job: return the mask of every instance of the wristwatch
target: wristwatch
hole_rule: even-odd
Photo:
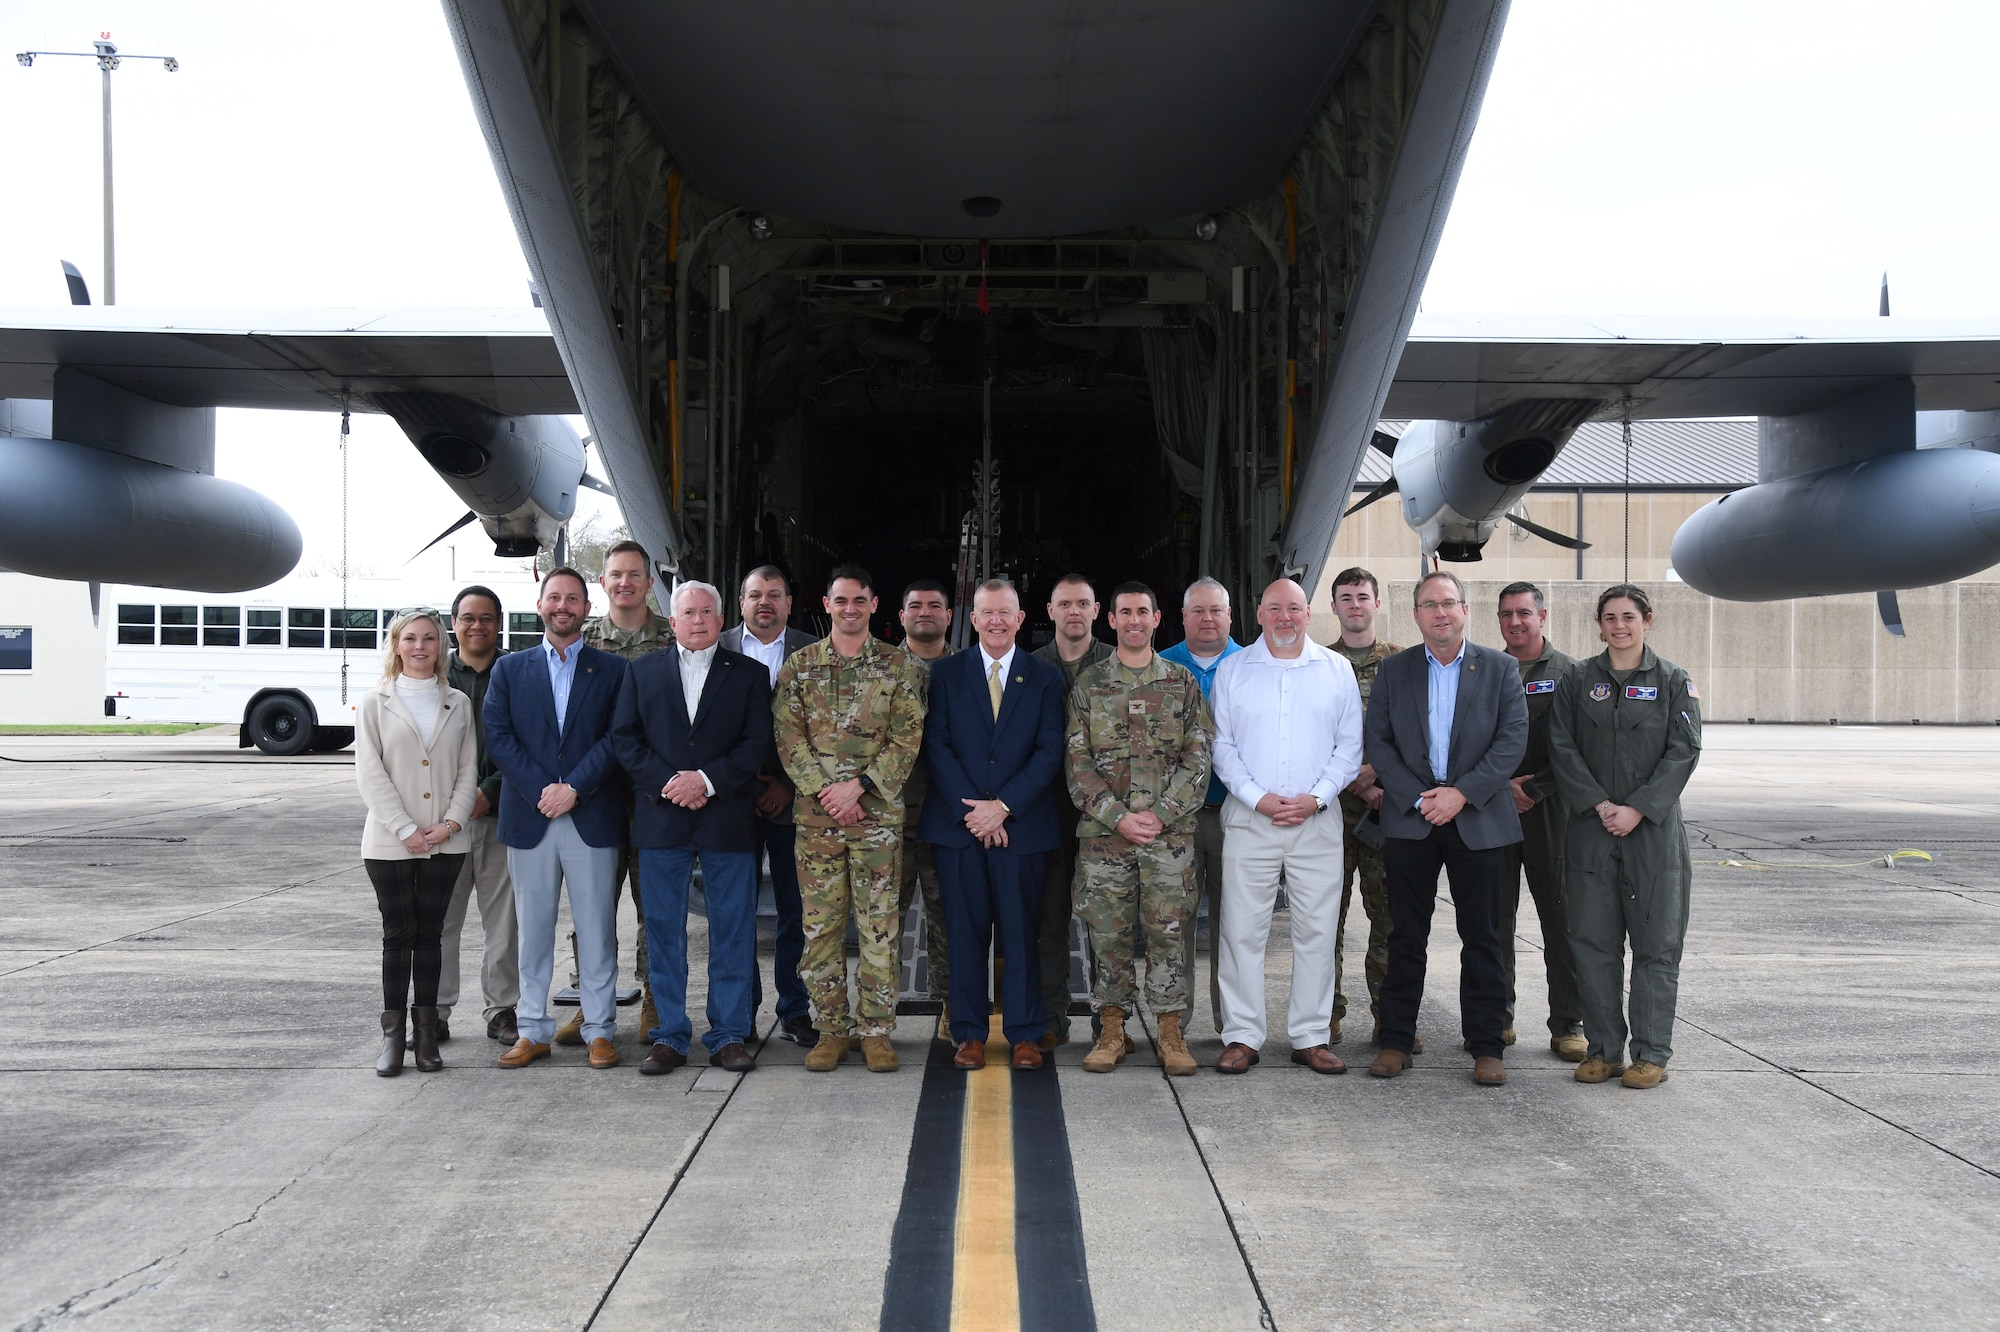
[[[1315,792],[1314,797],[1318,812],[1324,813],[1329,807],[1327,800],[1318,796]]]
[[[872,794],[876,794],[876,785],[868,775],[864,773],[858,776],[857,780],[862,789],[865,793]]]

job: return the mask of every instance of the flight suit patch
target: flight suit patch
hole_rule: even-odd
[[[1557,681],[1553,679],[1545,679],[1526,682],[1524,688],[1525,694],[1531,695],[1555,692]]]
[[[1625,698],[1629,700],[1648,701],[1656,701],[1658,697],[1658,687],[1627,686],[1624,692]]]
[[[1694,682],[1690,679],[1687,683],[1687,694],[1690,699],[1699,700],[1699,694]]]
[[[1590,692],[1590,697],[1595,701],[1605,701],[1611,697],[1612,687],[1609,683],[1600,682],[1593,685]]]

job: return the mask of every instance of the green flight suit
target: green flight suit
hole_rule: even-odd
[[[1521,816],[1523,839],[1506,847],[1500,903],[1502,955],[1507,985],[1506,1027],[1515,1027],[1516,976],[1516,934],[1521,882],[1524,872],[1542,928],[1550,1014],[1548,1024],[1552,1037],[1564,1036],[1580,1030],[1574,959],[1569,945],[1563,874],[1567,818],[1548,760],[1548,718],[1559,679],[1578,663],[1545,640],[1539,657],[1519,663],[1530,725],[1528,746],[1514,777],[1529,777],[1522,790],[1537,803]]]
[[[1684,670],[1645,648],[1637,670],[1612,672],[1608,651],[1576,665],[1559,680],[1549,716],[1549,758],[1567,817],[1566,902],[1588,1057],[1623,1063],[1629,1030],[1623,1005],[1625,944],[1629,940],[1632,957],[1629,1036],[1632,1057],[1665,1066],[1671,1055],[1680,959],[1689,916],[1691,868],[1678,800],[1701,755],[1701,728],[1697,690]],[[1625,838],[1604,831],[1595,807],[1607,800],[1636,809],[1645,817]]]
[[[1062,844],[1047,855],[1047,868],[1041,902],[1038,939],[1044,1005],[1048,1031],[1066,1039],[1070,1030],[1069,1012],[1072,999],[1072,921],[1075,902],[1075,877],[1079,848],[1076,828],[1078,817],[1065,778],[1054,785],[1053,796],[1061,826]],[[1076,719],[1067,713],[1069,694],[1081,672],[1113,656],[1112,646],[1094,638],[1083,656],[1073,662],[1063,660],[1056,640],[1036,649],[1033,655],[1063,670],[1065,682],[1066,725]]]
[[[1369,996],[1370,1013],[1379,1021],[1379,991],[1387,972],[1387,945],[1391,930],[1386,887],[1386,872],[1382,849],[1365,844],[1355,836],[1355,827],[1370,809],[1360,797],[1343,790],[1338,796],[1343,822],[1343,885],[1334,949],[1335,967],[1334,1027],[1343,1023],[1348,1005],[1344,989],[1344,939],[1348,915],[1358,881],[1360,899],[1370,926],[1364,962],[1364,977]],[[1364,648],[1352,648],[1338,641],[1331,646],[1353,666],[1365,714],[1379,662],[1401,650],[1398,646],[1379,641]]]

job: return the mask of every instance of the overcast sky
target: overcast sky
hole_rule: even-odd
[[[2000,4],[1909,2],[1893,7],[1812,0],[1677,0],[1645,5],[1593,0],[1518,0],[1424,302],[1430,313],[1870,315],[1886,268],[1898,314],[2000,315],[2000,264],[1993,259],[2000,119],[1992,110],[1992,58],[2000,49]],[[120,305],[475,307],[524,303],[527,277],[438,5],[422,0],[91,0],[0,0],[0,47],[81,51],[103,29],[126,51],[177,55],[180,72],[133,60],[115,74]],[[58,259],[75,261],[101,298],[99,76],[92,61],[52,59],[0,66],[0,123],[8,127],[9,206],[0,211],[0,306],[64,303]],[[339,533],[337,422],[309,414],[222,412],[217,470],[285,503],[306,530],[309,559],[338,555]],[[463,511],[386,419],[356,418],[350,538],[356,562],[389,570]]]

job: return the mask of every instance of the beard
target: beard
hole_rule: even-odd
[[[1273,644],[1280,647],[1289,647],[1299,642],[1301,635],[1300,631],[1296,630],[1287,631],[1276,629],[1268,631]]]

